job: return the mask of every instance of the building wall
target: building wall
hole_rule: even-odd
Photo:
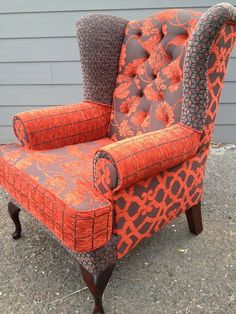
[[[63,104],[80,101],[82,97],[82,76],[80,64],[80,58],[75,35],[75,23],[82,16],[91,13],[109,14],[123,17],[127,19],[141,19],[153,13],[170,8],[190,8],[196,10],[204,11],[210,6],[221,1],[190,0],[186,1],[182,0],[148,0],[144,1],[138,0],[79,0],[40,0],[36,1],[28,0],[11,0],[0,2],[0,143],[4,143],[15,139],[11,127],[12,117],[15,113],[50,105]],[[221,99],[214,135],[214,142],[236,143],[236,49],[234,49],[230,62],[225,84]],[[236,5],[236,0],[231,0],[232,4]]]

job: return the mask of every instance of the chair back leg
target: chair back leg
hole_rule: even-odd
[[[190,232],[196,235],[200,234],[201,233],[203,229],[201,213],[201,202],[199,201],[198,203],[190,208],[186,211],[186,215],[189,227]]]

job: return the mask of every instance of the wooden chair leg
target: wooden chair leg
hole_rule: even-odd
[[[15,225],[15,230],[12,234],[12,238],[15,239],[15,240],[20,238],[21,236],[21,224],[19,218],[19,214],[21,210],[21,209],[16,206],[16,205],[11,202],[9,202],[8,205],[8,210],[9,214]]]
[[[200,234],[201,233],[203,229],[201,213],[201,202],[199,201],[200,202],[190,208],[186,211],[186,215],[189,227],[190,232],[196,235]]]
[[[93,296],[95,302],[95,306],[93,312],[93,314],[103,314],[105,313],[103,308],[102,301],[103,294],[106,287],[108,283],[114,269],[115,265],[111,265],[111,266],[95,275],[94,275],[90,273],[81,265],[81,272],[84,280]]]

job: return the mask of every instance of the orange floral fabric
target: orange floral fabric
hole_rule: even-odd
[[[140,135],[110,144],[104,147],[95,154],[95,167],[94,182],[97,187],[102,181],[104,186],[113,187],[113,192],[124,189],[138,182],[139,181],[152,176],[176,165],[191,157],[196,153],[199,146],[200,133],[195,131],[180,124],[175,124],[174,126],[160,130]],[[101,161],[99,160],[104,158],[109,160],[108,164],[102,165],[103,172],[100,171]],[[113,165],[113,174],[111,169]],[[102,177],[98,177],[102,174]]]
[[[119,64],[119,69],[113,101],[113,106],[108,134],[114,141],[171,126],[180,121],[183,95],[182,83],[185,52],[193,31],[202,13],[194,12],[187,10],[177,10],[173,9],[153,15],[141,21],[130,21],[126,26],[124,42],[122,46]]]
[[[111,110],[110,106],[86,101],[80,102],[82,103],[60,106],[50,107],[17,114],[13,120],[13,126],[15,134],[20,141],[22,146],[34,150],[42,150],[51,149],[94,140],[105,137],[107,131]]]
[[[112,208],[111,203],[93,188],[92,162],[93,156],[96,150],[113,142],[108,138],[104,138],[96,141],[74,145],[46,151],[30,151],[23,148],[16,144],[12,144],[6,145],[0,148],[0,183],[18,203],[52,231],[59,240],[72,251],[81,252],[93,250],[106,244],[111,237],[112,229]]]

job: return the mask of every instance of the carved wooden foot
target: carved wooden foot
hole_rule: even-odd
[[[201,233],[203,229],[201,213],[201,203],[199,200],[199,203],[193,206],[186,211],[186,215],[190,231],[192,233],[196,235],[197,235]]]
[[[8,205],[8,210],[9,214],[13,221],[15,225],[15,230],[12,235],[12,238],[15,239],[15,240],[20,238],[21,236],[21,224],[19,218],[19,214],[21,209],[19,208],[11,202],[9,202]]]
[[[95,275],[93,275],[86,270],[82,265],[81,268],[81,272],[84,280],[93,296],[95,302],[95,306],[93,312],[93,314],[103,314],[105,313],[103,308],[102,301],[103,294],[106,287],[114,269],[115,265],[115,264],[109,267],[103,271],[102,271]]]

